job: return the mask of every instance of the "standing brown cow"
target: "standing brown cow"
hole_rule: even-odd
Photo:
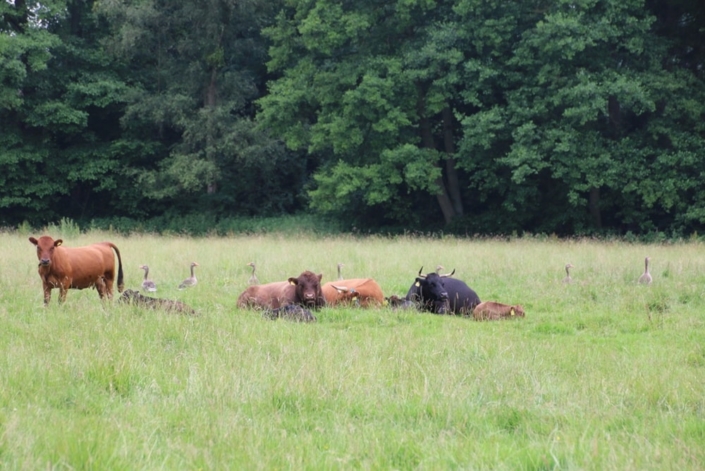
[[[38,273],[43,282],[44,298],[44,305],[48,304],[51,298],[51,289],[58,287],[60,291],[59,302],[64,303],[68,289],[81,289],[95,287],[101,299],[105,297],[112,298],[115,275],[114,250],[118,258],[118,293],[124,290],[123,273],[120,253],[117,247],[111,242],[103,242],[87,246],[74,248],[63,247],[61,239],[55,240],[48,236],[43,236],[38,239],[30,236],[29,241],[37,247],[37,255],[39,262]]]
[[[384,304],[384,296],[381,288],[375,280],[370,278],[362,279],[348,279],[329,282],[322,286],[322,291],[328,305],[347,304],[358,303],[360,307],[380,306]]]
[[[291,304],[298,304],[307,307],[317,308],[325,305],[325,300],[322,293],[320,282],[322,278],[322,274],[317,275],[309,271],[305,271],[296,278],[292,277],[286,281],[250,286],[238,297],[237,307],[256,307],[272,309],[276,309]]]

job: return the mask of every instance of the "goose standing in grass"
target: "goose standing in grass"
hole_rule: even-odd
[[[256,266],[254,262],[251,262],[246,265],[252,267],[252,272],[251,276],[248,281],[248,285],[258,285],[259,281],[255,273],[256,269]]]
[[[342,280],[344,279],[342,276],[341,272],[341,268],[345,266],[344,265],[343,263],[338,263],[337,266],[338,280]]]
[[[639,277],[638,282],[638,283],[643,284],[647,284],[647,285],[652,283],[652,277],[649,271],[649,265],[650,257],[647,256],[645,259],[645,270],[643,274]]]
[[[141,285],[144,290],[148,292],[156,292],[157,288],[155,282],[151,280],[148,278],[149,268],[147,265],[142,265],[139,267],[145,271],[145,272],[143,281]]]
[[[183,281],[179,286],[178,289],[181,290],[185,288],[192,287],[196,285],[197,283],[197,279],[195,276],[194,271],[194,267],[199,266],[199,264],[193,261],[190,265],[190,270],[191,276]]]
[[[566,276],[563,280],[564,283],[571,283],[572,281],[572,279],[570,275],[570,269],[574,267],[571,263],[569,263],[565,265]]]

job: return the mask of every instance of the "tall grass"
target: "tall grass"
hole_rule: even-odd
[[[60,231],[67,247],[109,239],[120,247],[128,287],[138,288],[146,263],[162,297],[183,300],[202,314],[193,318],[100,302],[95,290],[69,291],[65,305],[57,305],[58,291],[44,309],[34,250],[24,234],[0,234],[0,349],[0,467],[11,469],[278,469],[283,468],[448,469],[703,469],[705,465],[705,306],[705,255],[699,242],[668,246],[522,239],[507,241],[484,240],[268,235],[237,237],[119,236],[108,232],[70,233],[68,225]],[[235,309],[236,298],[247,285],[250,260],[257,263],[260,282],[278,281],[310,269],[334,280],[336,264],[343,261],[345,277],[375,276],[387,294],[405,294],[422,264],[430,271],[441,264],[474,287],[482,299],[524,304],[528,317],[519,321],[477,323],[467,319],[384,309],[322,309],[313,325],[264,320],[257,312]],[[651,255],[653,286],[637,286],[645,255]],[[198,286],[179,292],[191,261],[197,261]],[[561,283],[567,262],[574,264],[572,285]]]

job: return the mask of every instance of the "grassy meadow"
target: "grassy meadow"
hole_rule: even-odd
[[[191,238],[178,236],[48,233],[71,247],[109,239],[120,247],[127,288],[138,288],[142,278],[141,264],[148,264],[160,297],[182,300],[199,311],[200,317],[189,317],[100,302],[95,290],[70,290],[65,305],[58,306],[58,289],[45,309],[35,251],[24,231],[0,234],[0,469],[186,470],[191,469],[522,469],[659,470],[705,469],[705,249],[700,242],[660,245],[520,238],[509,240],[323,237],[303,234]],[[264,320],[258,312],[234,308],[250,276],[249,261],[257,262],[259,282],[279,281],[309,269],[332,281],[339,261],[346,277],[375,277],[387,294],[405,294],[422,264],[430,272],[440,263],[477,291],[481,299],[524,305],[526,319],[483,323],[461,318],[387,309],[323,308],[315,324]],[[179,292],[191,261],[197,261],[198,286]],[[645,255],[651,256],[653,285],[637,286]],[[562,283],[568,261],[574,265],[572,285]]]

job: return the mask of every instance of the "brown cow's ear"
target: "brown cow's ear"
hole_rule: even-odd
[[[37,239],[33,237],[29,237],[29,241],[34,245],[36,246],[38,245],[38,241]]]
[[[288,282],[292,285],[297,285],[298,281],[296,278],[290,277],[288,280]]]
[[[322,279],[322,276],[324,275],[320,274],[318,276],[319,284]]]
[[[62,239],[59,239],[54,242],[54,246],[57,247],[61,245],[62,245],[63,242]]]

